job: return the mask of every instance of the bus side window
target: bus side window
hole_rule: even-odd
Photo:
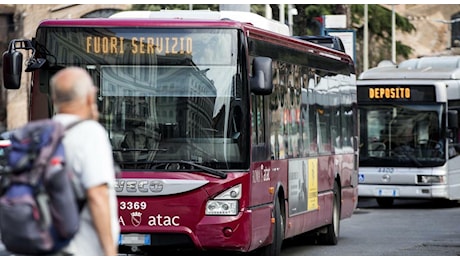
[[[448,134],[448,153],[449,159],[457,156],[460,152],[460,147],[459,138],[460,132],[458,128],[452,128],[454,129],[449,129]]]
[[[265,124],[264,97],[262,96],[252,95],[252,132],[251,136],[252,148],[252,155],[253,161],[267,160],[267,152],[265,140]]]

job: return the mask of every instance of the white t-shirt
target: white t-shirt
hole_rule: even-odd
[[[102,184],[107,183],[109,188],[112,233],[115,244],[118,244],[120,229],[118,218],[118,208],[116,195],[114,187],[115,181],[115,174],[112,148],[105,129],[98,122],[91,120],[87,120],[76,125],[69,129],[64,139],[65,152],[68,163],[80,177],[82,184],[85,189]],[[92,221],[88,205],[86,203],[81,213],[80,228],[78,232],[65,251],[75,255],[104,255],[104,253]],[[77,116],[68,114],[56,114],[53,119],[60,122],[65,126],[80,119]]]

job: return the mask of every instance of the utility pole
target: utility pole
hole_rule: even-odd
[[[396,48],[395,31],[395,17],[394,4],[390,5],[392,6],[392,61],[395,65],[396,63]]]
[[[364,7],[364,33],[363,52],[363,72],[367,70],[369,66],[368,61],[368,36],[369,32],[368,31],[368,4],[365,4]]]
[[[272,7],[271,9],[270,4],[265,4],[265,17],[269,19],[272,19]]]
[[[285,10],[284,6],[286,5],[282,4],[279,4],[279,21],[284,24],[285,24]]]
[[[298,12],[296,8],[294,8],[292,4],[288,4],[288,24],[290,32],[290,35],[293,35],[293,17],[294,15],[298,15]]]

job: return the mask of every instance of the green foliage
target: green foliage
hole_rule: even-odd
[[[376,4],[368,4],[368,23],[369,35],[368,50],[375,50],[370,53],[369,62],[369,66],[372,67],[376,66],[381,60],[391,60],[392,22],[392,10]],[[357,30],[357,40],[359,49],[361,50],[364,42],[364,4],[351,4],[352,26]],[[396,30],[406,33],[412,33],[417,29],[410,23],[408,19],[401,16],[395,13],[395,26]],[[401,41],[396,41],[396,55],[406,59],[409,57],[413,50],[410,46],[404,45]],[[358,59],[358,66],[360,62],[361,55]]]
[[[413,49],[409,46],[405,45],[399,41],[396,41],[396,53],[399,54],[405,58],[403,59],[408,59],[410,54],[412,53]]]
[[[250,7],[251,12],[258,14],[262,16],[265,16],[265,4],[251,4]]]
[[[383,33],[387,33],[391,32],[391,21],[392,11],[391,9],[387,9],[380,5],[375,5],[370,4],[368,7],[368,23],[369,31],[373,33],[377,34],[383,37]],[[352,24],[359,27],[363,26],[364,20],[364,5],[360,4],[351,4],[352,18]],[[416,30],[414,26],[410,23],[408,19],[401,16],[395,13],[395,24],[397,29],[404,32],[410,33]]]
[[[321,33],[320,28],[321,30],[321,17],[325,15],[333,14],[334,6],[336,6],[332,4],[320,5],[315,4],[305,5],[300,5],[298,4],[294,6],[298,10],[298,15],[294,17],[294,35],[320,35]]]

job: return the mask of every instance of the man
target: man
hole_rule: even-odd
[[[64,125],[68,125],[78,120],[89,119],[69,129],[63,141],[69,164],[79,176],[86,193],[87,201],[81,213],[80,229],[65,251],[73,255],[106,255],[113,256],[118,254],[118,238],[120,231],[118,220],[117,201],[114,188],[115,178],[115,173],[112,150],[106,131],[97,121],[99,116],[96,101],[96,90],[91,77],[84,69],[77,67],[69,67],[59,71],[51,78],[50,85],[52,97],[57,114],[52,118]]]

